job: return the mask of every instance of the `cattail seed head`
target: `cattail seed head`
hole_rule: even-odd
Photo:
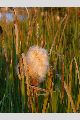
[[[27,70],[28,74],[32,79],[40,81],[39,82],[39,83],[43,81],[44,81],[44,79],[49,67],[49,64],[48,53],[45,49],[38,46],[33,46],[31,47],[30,47],[26,55]]]

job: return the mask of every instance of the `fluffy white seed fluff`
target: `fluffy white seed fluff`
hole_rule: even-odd
[[[30,76],[35,79],[39,80],[39,82],[45,81],[44,80],[44,79],[48,70],[49,65],[48,54],[47,50],[45,50],[45,49],[38,46],[33,46],[31,47],[30,47],[27,53],[26,58],[27,65],[27,69],[29,76]]]

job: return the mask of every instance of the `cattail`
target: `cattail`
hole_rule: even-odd
[[[44,79],[48,70],[49,66],[48,53],[45,49],[38,46],[34,46],[30,47],[26,55],[27,70],[28,74],[31,78],[32,79],[31,84],[33,85],[37,85],[43,81],[44,81]]]
[[[22,56],[21,60],[19,61],[19,65],[17,66],[18,70],[17,68],[18,71],[18,75],[22,77],[23,72],[25,76],[28,75],[30,79],[30,84],[33,85],[38,86],[39,84],[40,83],[44,81],[45,79],[46,74],[48,71],[49,65],[49,61],[47,49],[46,51],[44,48],[37,46],[33,46],[31,47],[30,47],[26,55],[23,53]]]

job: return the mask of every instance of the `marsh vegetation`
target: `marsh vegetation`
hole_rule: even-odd
[[[0,17],[0,112],[46,112],[50,113],[59,112],[80,112],[80,8],[0,8],[0,16],[3,15],[3,17]],[[47,50],[48,51],[49,61],[49,69],[44,81],[38,86],[34,86],[29,83],[30,79],[28,75],[24,75],[23,72],[22,66],[24,66],[24,57],[22,53],[26,54],[29,48],[34,45],[37,45]],[[19,63],[19,72],[17,72],[17,66]],[[6,16],[7,13],[7,18]]]

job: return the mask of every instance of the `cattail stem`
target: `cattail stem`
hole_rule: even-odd
[[[36,110],[37,114],[38,112],[38,97],[37,92],[39,92],[35,89],[33,89],[33,94],[35,98]]]
[[[14,18],[14,26],[15,34],[16,46],[16,54],[18,54],[18,27],[16,18],[17,14],[15,9],[13,10]]]
[[[67,85],[64,80],[64,87],[67,94],[70,100],[72,108],[74,113],[76,112],[76,108],[72,98],[71,94]]]
[[[63,102],[64,94],[64,61],[62,59],[62,80],[61,78],[62,82],[61,80],[62,84],[62,100]]]

